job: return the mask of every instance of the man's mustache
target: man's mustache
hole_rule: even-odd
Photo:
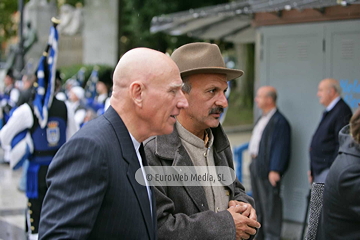
[[[222,107],[214,107],[216,108],[212,108],[209,113],[210,114],[219,114],[224,112],[224,108]]]

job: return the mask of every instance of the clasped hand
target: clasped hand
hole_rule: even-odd
[[[236,232],[236,239],[248,239],[252,236],[250,235],[255,235],[257,231],[257,229],[261,227],[260,223],[258,222],[257,221],[256,211],[255,210],[250,204],[233,200],[230,200],[228,206],[230,207],[226,210],[228,210],[232,216],[235,224]]]

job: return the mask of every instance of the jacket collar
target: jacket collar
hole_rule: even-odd
[[[133,160],[137,160],[134,162],[138,162],[134,146],[128,130],[126,126],[119,115],[118,114],[112,107],[113,106],[109,106],[108,110],[104,113],[104,117],[108,120],[112,127],[117,137],[119,143],[122,150],[123,158],[129,163],[133,162]]]
[[[185,148],[182,145],[179,135],[175,127],[174,130],[171,134],[167,135],[163,135],[155,137],[155,155],[165,160],[172,161],[172,166],[193,166],[193,163]],[[214,138],[213,148],[214,150],[214,156],[215,164],[219,166],[227,166],[226,159],[220,159],[218,153],[225,150],[226,148],[230,147],[230,144],[220,124],[217,128],[211,128]],[[199,210],[200,211],[204,211],[209,210],[207,203],[204,199],[206,199],[205,192],[203,187],[199,185],[200,186],[187,187],[189,186],[184,186],[190,197]],[[231,194],[234,194],[234,189],[231,184],[229,187]]]

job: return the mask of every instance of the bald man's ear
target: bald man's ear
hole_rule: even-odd
[[[142,105],[143,97],[142,92],[143,94],[144,85],[142,83],[138,82],[134,82],[130,85],[129,89],[130,91],[130,96],[133,100],[135,104],[141,107]]]

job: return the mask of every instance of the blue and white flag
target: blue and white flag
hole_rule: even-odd
[[[48,111],[52,103],[54,92],[55,85],[56,67],[58,51],[58,32],[55,26],[51,26],[48,44],[49,49],[48,52],[44,52],[43,56],[40,59],[37,71],[38,85],[33,103],[34,107],[34,112],[39,122],[40,127],[43,128],[46,126],[48,119]]]

